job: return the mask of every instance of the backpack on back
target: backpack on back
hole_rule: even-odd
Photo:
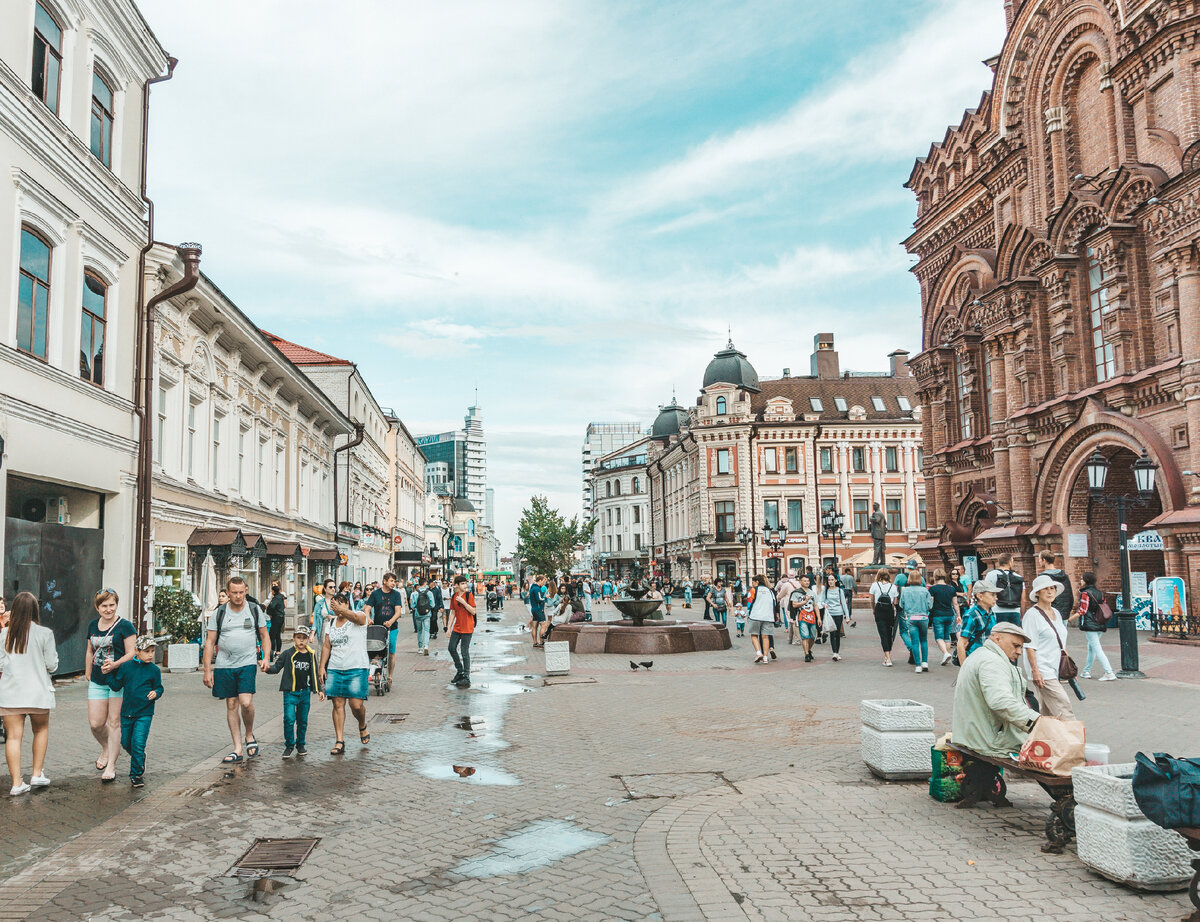
[[[1019,609],[1022,599],[1024,580],[1010,569],[998,571],[997,583],[999,591],[997,595],[997,604],[1006,609]]]
[[[217,625],[217,636],[214,646],[214,652],[219,646],[220,638],[223,628],[227,605],[223,604],[216,609]],[[253,620],[254,628],[256,636],[262,625],[262,612],[260,608],[257,604],[248,601],[246,604],[250,607]]]
[[[432,610],[432,605],[429,595],[428,589],[418,591],[415,605],[417,613],[422,617],[428,616]]]
[[[891,616],[895,614],[895,600],[892,595],[892,584],[884,591],[880,593],[875,602],[875,608],[878,612],[882,608],[882,614]],[[888,585],[881,583],[875,583],[881,586]]]

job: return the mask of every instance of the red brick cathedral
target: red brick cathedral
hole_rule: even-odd
[[[905,244],[916,257],[923,316],[923,351],[910,362],[926,412],[924,432],[929,527],[917,549],[931,566],[977,556],[982,571],[1000,552],[1012,552],[1027,578],[1036,571],[1034,557],[1045,547],[1063,554],[1069,574],[1097,569],[1103,589],[1119,589],[1115,512],[1089,499],[1085,463],[1097,449],[1111,462],[1107,492],[1134,492],[1132,464],[1145,450],[1158,468],[1156,495],[1148,505],[1130,510],[1129,533],[1150,549],[1133,552],[1131,569],[1138,574],[1184,576],[1193,617],[1200,600],[1200,479],[1184,472],[1200,471],[1200,85],[1200,4],[1192,0],[993,0],[1004,3],[1009,30],[1000,53],[987,62],[995,75],[990,91],[916,163],[907,185],[918,199],[916,228]]]

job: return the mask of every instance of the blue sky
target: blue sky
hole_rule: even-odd
[[[684,404],[694,400],[707,359],[725,343],[727,327],[762,375],[805,371],[815,332],[834,331],[844,367],[881,371],[892,348],[919,349],[919,294],[902,247],[916,210],[904,183],[912,164],[991,84],[983,59],[998,51],[1003,37],[1002,0],[784,0],[654,2],[441,0],[437,3],[297,0],[207,0],[202,9],[168,0],[141,0],[140,7],[168,52],[181,59],[174,80],[153,90],[150,185],[160,240],[200,240],[205,271],[259,324],[294,341],[356,361],[382,406],[394,406],[415,434],[457,426],[479,387],[501,543],[511,551],[521,509],[535,491],[545,493],[569,516],[580,508],[579,446],[589,420],[651,420],[675,388]]]

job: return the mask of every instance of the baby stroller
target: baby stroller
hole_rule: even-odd
[[[380,624],[368,624],[367,629],[367,639],[366,644],[369,660],[369,676],[377,695],[382,695],[390,691],[391,686],[389,676],[390,663],[389,642],[389,628]]]
[[[501,620],[498,616],[492,617],[492,613],[498,613],[502,611],[502,598],[499,592],[495,590],[492,590],[487,593],[486,599],[488,616],[488,622]]]

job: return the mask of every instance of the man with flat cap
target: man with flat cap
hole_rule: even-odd
[[[1019,751],[1040,714],[1028,706],[1025,699],[1026,681],[1023,672],[1016,666],[1030,637],[1020,626],[1010,622],[1000,621],[993,626],[988,640],[966,658],[956,683],[952,725],[953,745],[984,755],[1002,758]],[[964,768],[966,776],[963,799],[957,806],[969,809],[985,796],[997,806],[1006,806],[1010,803],[994,791],[995,768],[987,763],[967,759]]]

